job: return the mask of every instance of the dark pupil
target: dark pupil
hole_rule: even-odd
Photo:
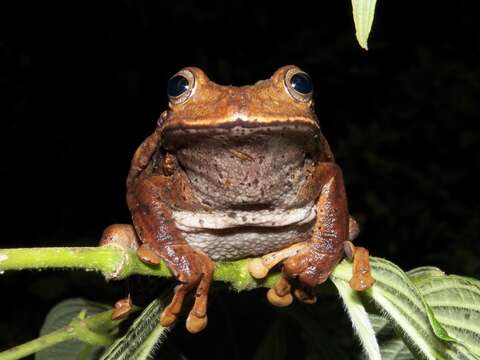
[[[312,82],[310,78],[307,74],[303,73],[299,73],[292,76],[290,81],[291,83],[292,88],[294,89],[300,93],[304,94],[308,94],[312,92],[313,88],[313,86]]]
[[[184,92],[188,90],[189,86],[188,80],[184,77],[180,75],[177,75],[173,77],[168,81],[167,92],[169,97],[177,97],[184,93]]]

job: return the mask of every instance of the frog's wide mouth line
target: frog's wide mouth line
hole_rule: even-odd
[[[177,130],[190,131],[201,130],[230,129],[237,127],[248,129],[256,128],[260,129],[265,128],[308,129],[319,132],[319,126],[317,122],[310,118],[299,117],[291,118],[287,117],[283,118],[277,116],[272,118],[256,118],[246,119],[240,117],[234,120],[230,119],[200,119],[178,120],[166,124],[165,128],[163,130],[164,132]]]
[[[233,140],[269,138],[279,137],[294,139],[303,142],[306,146],[311,145],[319,138],[321,134],[318,124],[312,122],[298,121],[293,120],[285,121],[270,121],[267,123],[239,120],[205,126],[178,126],[166,127],[162,132],[162,142],[168,148],[175,148],[183,144],[193,142],[197,143],[207,139],[211,139],[216,138],[223,141]]]

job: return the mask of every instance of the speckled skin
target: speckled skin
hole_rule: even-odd
[[[304,250],[284,261],[284,273],[290,277],[296,277],[304,287],[311,287],[324,281],[343,255],[343,244],[348,238],[348,210],[342,175],[320,130],[311,95],[300,98],[293,96],[286,80],[289,74],[302,71],[292,65],[278,69],[270,79],[258,82],[254,85],[241,87],[223,86],[211,82],[199,68],[185,68],[181,73],[191,77],[192,90],[185,99],[170,99],[169,110],[162,113],[155,132],[143,142],[135,154],[127,181],[127,200],[138,237],[155,255],[163,259],[181,282],[172,302],[163,313],[161,321],[165,326],[172,322],[180,310],[184,295],[196,286],[196,300],[187,322],[188,329],[199,330],[191,324],[206,323],[206,299],[214,268],[211,260],[226,260],[259,255],[283,248],[298,241],[309,241]]]

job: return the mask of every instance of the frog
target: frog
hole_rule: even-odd
[[[135,152],[127,178],[127,202],[134,225],[112,225],[104,231],[101,243],[122,242],[135,249],[141,260],[150,265],[165,263],[178,281],[171,301],[159,317],[162,326],[171,326],[179,316],[187,294],[194,293],[194,302],[186,320],[186,327],[193,334],[206,328],[208,295],[216,262],[252,258],[248,269],[254,278],[262,279],[277,265],[281,266],[281,279],[266,293],[270,303],[279,306],[288,306],[294,298],[306,303],[315,303],[314,287],[327,280],[338,262],[346,257],[355,262],[351,286],[360,292],[373,285],[366,249],[352,244],[359,231],[358,224],[349,214],[343,175],[322,132],[314,107],[313,81],[308,74],[295,65],[279,67],[269,79],[257,81],[254,85],[236,86],[219,85],[208,78],[204,71],[196,67],[183,68],[169,79],[167,89],[169,102],[167,110],[161,113],[154,130]],[[128,312],[130,301],[116,303],[116,315],[121,316]]]

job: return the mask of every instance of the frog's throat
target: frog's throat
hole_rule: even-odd
[[[224,229],[242,227],[279,227],[297,224],[300,225],[311,222],[316,216],[316,211],[313,201],[303,207],[291,209],[258,210],[256,211],[244,211],[240,210],[230,211],[195,212],[179,210],[173,212],[173,217],[179,229],[186,232],[199,232],[206,229]]]

